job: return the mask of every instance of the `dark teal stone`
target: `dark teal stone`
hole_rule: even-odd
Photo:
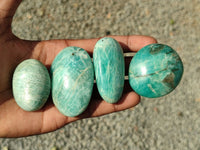
[[[93,60],[95,72],[96,82],[98,90],[101,96],[106,102],[111,103],[115,103],[119,100],[122,95],[123,90],[124,86],[125,65],[124,60],[123,51],[120,45],[117,41],[112,38],[108,37],[106,37],[101,39],[96,43],[93,54]]]
[[[37,60],[33,59],[29,59],[20,63],[15,70],[13,77],[12,85],[13,93],[16,103],[23,109],[27,111],[34,111],[38,110],[43,107],[48,98],[50,93],[51,83],[50,77],[48,71],[44,65],[40,62]]]
[[[181,79],[183,72],[183,65],[181,60],[178,54],[170,47],[166,45],[160,44],[151,44],[147,46],[146,46],[137,52],[135,56],[133,58],[130,64],[129,69],[129,82],[133,90],[140,95],[145,97],[154,98],[160,97],[165,95],[169,93],[175,89],[179,83]]]
[[[77,116],[83,112],[87,107],[90,101],[90,100],[92,93],[94,81],[94,71],[92,61],[90,57],[87,52],[83,49],[78,47],[68,47],[64,49],[56,56],[56,57],[53,62],[51,67],[52,85],[52,95],[53,101],[55,105],[60,112],[66,116],[72,117]]]

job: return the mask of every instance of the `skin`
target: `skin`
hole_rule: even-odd
[[[11,24],[13,16],[15,12],[21,1],[22,0],[0,0],[0,69],[0,137],[21,137],[40,134],[49,132],[54,131],[72,122],[80,119],[100,116],[111,113],[131,108],[138,104],[140,100],[140,96],[135,93],[131,91],[129,86],[125,85],[125,90],[122,97],[117,104],[110,104],[100,99],[97,93],[97,89],[94,88],[92,99],[86,111],[81,115],[77,117],[67,117],[61,114],[55,107],[52,102],[52,98],[49,98],[47,103],[41,110],[33,112],[27,112],[21,109],[16,103],[13,97],[12,90],[12,77],[14,70],[19,63],[26,59],[32,58],[40,61],[49,69],[50,65],[57,54],[64,48],[68,46],[77,46],[82,48],[88,51],[88,53],[92,55],[93,49],[95,44],[100,38],[94,39],[72,40],[71,39],[65,40],[34,41],[30,41],[22,40],[17,37],[12,33],[11,28]],[[154,38],[146,36],[110,36],[117,40],[125,51],[137,51],[146,45],[157,42]]]

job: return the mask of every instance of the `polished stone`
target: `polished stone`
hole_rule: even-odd
[[[19,64],[15,70],[14,74],[13,75],[13,81],[12,83],[13,93],[16,103],[23,109],[27,111],[33,111],[38,110],[44,105],[47,100],[50,93],[51,83],[50,77],[48,72],[46,68],[42,63],[37,60],[33,59],[28,59]]]
[[[77,116],[83,112],[87,107],[90,101],[90,100],[92,93],[94,81],[94,71],[92,61],[90,57],[87,52],[83,49],[78,47],[68,47],[64,49],[63,49],[56,57],[53,62],[51,67],[52,83],[52,95],[53,101],[55,105],[60,112],[66,116],[72,117]]]
[[[181,79],[183,72],[183,65],[181,60],[178,54],[170,47],[166,45],[160,44],[151,44],[147,46],[146,46],[137,52],[135,56],[133,58],[130,64],[129,69],[129,82],[134,91],[140,95],[145,97],[154,98],[163,96],[169,93],[175,89],[179,83]]]
[[[111,103],[115,103],[119,100],[122,95],[123,90],[124,86],[125,65],[124,60],[123,51],[120,45],[117,41],[112,38],[108,37],[106,37],[101,39],[96,43],[93,54],[93,60],[95,72],[96,81],[98,90],[101,96],[106,102]]]

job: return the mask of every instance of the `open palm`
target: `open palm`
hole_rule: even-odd
[[[118,111],[133,107],[134,106],[139,103],[140,97],[136,93],[132,92],[124,92],[123,96],[119,102],[115,104],[109,104],[99,99],[93,94],[91,102],[88,107],[86,111],[81,115],[77,117],[67,117],[61,114],[55,107],[52,102],[51,98],[49,98],[48,102],[41,110],[33,112],[27,112],[21,109],[16,103],[13,97],[12,92],[12,75],[16,66],[21,62],[26,59],[32,58],[40,61],[48,68],[49,68],[53,60],[58,53],[64,48],[68,46],[77,46],[83,48],[88,51],[91,55],[94,47],[94,46],[98,39],[72,40],[61,40],[39,41],[38,42],[21,40],[13,34],[12,35],[11,26],[12,18],[21,0],[1,0],[0,3],[0,72],[0,137],[18,137],[31,135],[44,133],[56,130],[69,123],[75,121],[79,119],[91,117],[99,116]],[[111,36],[119,41],[123,48],[130,51],[136,51],[148,44],[157,42],[154,38],[144,36]],[[97,93],[96,88],[93,93]]]

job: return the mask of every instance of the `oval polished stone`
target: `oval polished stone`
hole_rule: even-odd
[[[178,54],[170,47],[166,45],[160,44],[150,44],[139,50],[133,58],[130,64],[129,69],[129,82],[134,91],[140,95],[145,97],[154,98],[163,96],[169,93],[174,90],[179,83],[181,79],[183,72],[183,65],[181,60]]]
[[[55,105],[60,112],[66,116],[72,117],[77,116],[83,112],[87,107],[90,101],[90,100],[92,93],[94,81],[94,71],[92,61],[90,57],[87,52],[83,49],[78,47],[68,47],[64,49],[56,56],[56,57],[53,62],[51,67],[52,81],[52,95],[53,101]]]
[[[23,109],[27,111],[33,111],[38,110],[44,105],[47,100],[50,93],[51,83],[50,77],[48,72],[46,68],[42,63],[37,60],[33,59],[28,59],[19,64],[15,70],[12,83],[13,93],[16,103]]]
[[[124,60],[123,51],[119,43],[114,39],[109,37],[106,37],[101,39],[96,43],[93,54],[93,59],[95,74],[97,87],[99,92],[101,96],[106,102],[111,103],[115,103],[119,100],[122,95],[123,90],[124,86],[125,65]]]

